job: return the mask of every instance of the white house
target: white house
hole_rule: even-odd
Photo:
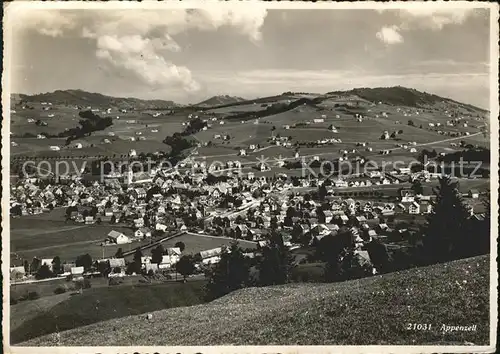
[[[324,121],[324,118],[314,118],[313,121],[315,123],[324,123],[325,119]]]
[[[123,244],[130,243],[130,239],[127,236],[120,232],[113,230],[109,233],[108,234],[108,238],[113,242],[117,244]]]
[[[42,259],[40,265],[41,266],[46,265],[50,270],[51,272],[53,269],[53,264],[52,266],[53,259]]]
[[[222,250],[219,246],[219,248],[209,249],[211,250],[200,251],[200,255],[202,259],[202,263],[208,265],[206,264],[211,264],[218,263],[220,260],[220,256],[222,252]]]
[[[420,205],[415,201],[414,201],[409,205],[408,210],[409,214],[420,214]]]
[[[131,149],[129,152],[129,156],[132,157],[138,156],[137,155],[137,153],[135,149]]]
[[[469,191],[469,197],[475,199],[479,198],[479,191],[476,189],[472,189],[470,190]]]
[[[60,147],[58,146],[50,146],[50,150],[55,151],[60,151]]]

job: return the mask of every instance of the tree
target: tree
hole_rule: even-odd
[[[53,259],[52,264],[52,270],[54,274],[58,274],[62,273],[61,270],[61,261],[59,256],[55,256]]]
[[[185,282],[187,277],[192,274],[193,274],[195,270],[194,259],[192,255],[183,255],[176,264],[176,271],[182,275],[184,279],[184,283]]]
[[[249,284],[250,278],[250,268],[249,259],[245,257],[241,248],[239,247],[237,242],[233,242],[228,251],[225,247],[222,252],[220,261],[214,266],[214,268],[208,271],[208,276],[209,280],[206,289],[206,300],[212,300],[221,297],[235,290],[241,289]]]
[[[54,273],[52,272],[47,264],[43,264],[38,270],[36,273],[35,278],[38,279],[45,279],[50,278],[54,276]]]
[[[376,239],[372,239],[366,246],[368,252],[371,260],[374,266],[378,273],[386,273],[389,269],[390,261],[390,257],[388,253],[387,248],[383,243]]]
[[[357,279],[368,276],[373,274],[373,267],[369,261],[365,259],[358,253],[352,248],[345,250],[340,262],[338,269],[339,269],[338,280],[344,280]]]
[[[434,192],[437,198],[434,208],[427,221],[428,221],[423,230],[423,242],[427,259],[427,263],[437,263],[450,261],[459,258],[466,257],[469,251],[468,248],[473,239],[469,237],[470,234],[468,229],[469,223],[469,213],[463,202],[460,194],[458,190],[458,182],[452,182],[449,177],[445,176],[439,179],[439,185]]]
[[[159,265],[162,261],[164,252],[165,251],[162,245],[161,244],[159,245],[151,251],[152,258],[151,261],[152,263],[157,264]]]
[[[415,126],[414,122],[412,121],[414,120],[408,120],[408,125],[411,126]]]
[[[399,130],[398,130],[397,134],[403,134],[403,130],[401,129]]]
[[[18,204],[14,206],[10,209],[10,214],[14,216],[21,216],[22,214],[22,208],[20,204]]]
[[[41,260],[35,257],[34,257],[31,264],[31,271],[32,273],[36,273],[39,269],[41,265]]]
[[[181,241],[177,242],[176,242],[174,246],[177,248],[179,248],[181,252],[183,252],[185,248],[185,244]]]
[[[328,193],[327,189],[324,183],[318,188],[318,195],[320,200],[324,200],[325,198]]]
[[[420,180],[417,179],[413,181],[411,188],[417,196],[418,195],[422,195],[423,193],[423,188],[422,184]]]
[[[90,255],[89,254],[85,254],[85,255],[78,256],[75,263],[77,267],[78,266],[83,266],[85,271],[88,271],[92,266],[92,259]]]
[[[121,258],[125,257],[123,255],[123,250],[120,246],[120,249],[119,247],[115,254],[115,258]]]
[[[345,227],[338,230],[336,235],[331,234],[324,237],[318,242],[318,245],[316,250],[317,258],[326,261],[325,272],[325,280],[330,281],[340,280],[342,277],[342,271],[341,267],[343,259],[349,251],[354,250],[354,236],[351,230]]]
[[[283,284],[287,283],[289,279],[293,259],[288,248],[284,245],[282,236],[278,232],[273,231],[270,236],[269,242],[262,250],[262,257],[257,267],[259,270],[259,283],[264,286]]]

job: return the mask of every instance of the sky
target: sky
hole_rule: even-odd
[[[10,18],[12,26],[11,92],[32,94],[60,89],[77,89],[117,96],[172,100],[179,103],[194,103],[215,95],[227,94],[250,99],[290,91],[321,93],[358,87],[384,87],[402,85],[487,108],[489,104],[489,13],[487,9],[458,8],[434,9],[426,8],[374,10],[368,9],[267,9],[263,6],[238,6],[234,5],[197,9],[170,9],[118,10],[88,9],[72,10],[42,9],[13,12]]]

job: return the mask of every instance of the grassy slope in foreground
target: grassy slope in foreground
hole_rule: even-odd
[[[19,318],[12,319],[11,343],[15,344],[33,338],[47,334],[71,329],[95,323],[101,323],[106,320],[144,313],[179,306],[186,306],[198,304],[203,302],[203,291],[206,281],[191,281],[186,284],[172,282],[152,285],[123,285],[93,288],[84,291],[82,295],[68,296],[70,294],[56,295],[29,302],[24,302],[11,306],[11,316],[24,315],[30,309],[39,313],[30,316],[21,323]],[[60,297],[67,296],[59,302],[54,298]],[[37,310],[35,302],[41,306]]]
[[[231,294],[208,304],[153,312],[153,321],[148,321],[144,315],[117,319],[60,333],[59,341],[54,335],[37,338],[21,345],[114,345],[118,346],[171,345],[202,345],[231,344],[240,345],[289,344],[313,345],[426,344],[466,344],[487,345],[489,336],[489,257],[483,256],[455,262],[341,283],[331,284],[299,284],[262,288],[248,288]],[[477,325],[477,332],[456,332],[452,334],[443,334],[439,329],[442,323],[452,325]],[[431,331],[408,331],[405,326],[409,323],[430,323],[433,327]]]

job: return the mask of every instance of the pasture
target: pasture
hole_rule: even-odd
[[[131,250],[141,244],[149,243],[149,240],[122,245],[99,246],[111,230],[122,232],[129,237],[133,236],[133,230],[123,226],[106,223],[99,225],[87,225],[64,221],[64,207],[48,213],[11,218],[10,244],[11,260],[14,264],[22,265],[22,259],[30,260],[34,257],[47,258],[60,257],[63,262],[73,262],[77,256],[88,253],[95,259],[103,257],[104,250],[104,258],[113,256],[120,247],[125,251]]]

